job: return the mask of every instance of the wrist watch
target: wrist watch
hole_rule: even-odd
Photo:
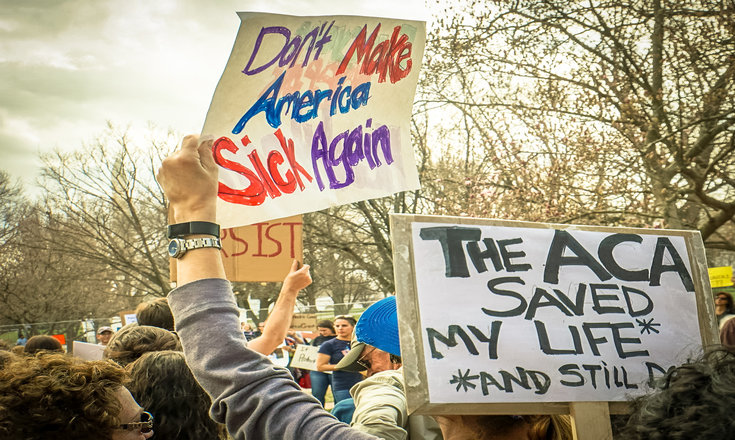
[[[212,248],[221,249],[221,240],[217,237],[206,237],[202,238],[194,238],[190,239],[174,238],[169,242],[168,249],[169,256],[172,258],[181,258],[187,251],[195,249],[206,248]]]

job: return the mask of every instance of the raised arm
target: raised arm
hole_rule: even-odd
[[[311,284],[312,280],[309,271],[309,266],[305,265],[301,266],[299,262],[294,259],[289,273],[284,280],[279,296],[265,324],[262,335],[249,342],[249,347],[254,350],[266,355],[270,354],[283,342],[286,337],[292,321],[294,308],[298,292]]]
[[[245,338],[240,329],[239,314],[231,287],[225,276],[219,250],[204,248],[187,251],[178,262],[178,278],[180,286],[169,294],[169,302],[176,321],[176,330],[181,338],[187,362],[196,378],[212,398],[211,416],[217,421],[226,424],[229,433],[235,440],[273,438],[290,440],[375,439],[375,437],[358,432],[339,422],[323,410],[318,401],[301,390],[285,369],[274,366],[267,358],[245,346]],[[171,205],[176,222],[201,221],[216,221],[217,168],[213,160],[210,141],[199,142],[198,136],[186,136],[182,144],[181,150],[165,160],[158,174],[158,179]]]

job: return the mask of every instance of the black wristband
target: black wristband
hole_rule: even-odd
[[[219,238],[220,236],[220,226],[216,223],[200,221],[194,221],[192,222],[180,223],[167,226],[167,235],[169,239],[184,237],[190,235],[210,235]]]

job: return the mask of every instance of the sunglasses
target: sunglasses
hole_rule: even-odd
[[[148,433],[152,431],[153,427],[154,418],[152,414],[146,411],[143,411],[140,416],[140,422],[133,422],[119,425],[119,428],[123,430],[140,430],[141,433]]]
[[[358,365],[368,371],[371,367],[371,361],[366,358],[375,350],[374,346],[373,349],[368,352],[363,354],[356,362]]]

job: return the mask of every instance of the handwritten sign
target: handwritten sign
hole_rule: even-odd
[[[292,323],[291,328],[295,330],[302,331],[314,331],[317,327],[317,323],[318,319],[316,313],[299,313],[293,315]]]
[[[700,350],[704,339],[714,342],[716,334],[711,320],[701,331],[697,304],[711,304],[702,278],[706,275],[702,242],[698,232],[570,226],[437,217],[391,216],[397,282],[397,295],[402,347],[405,352],[409,407],[420,412],[451,412],[451,404],[488,404],[492,402],[541,402],[622,401],[645,391],[643,384]]]
[[[301,215],[237,228],[223,229],[221,234],[222,242],[222,255],[227,279],[231,281],[248,282],[281,282],[288,273],[294,259],[303,260],[303,246],[302,239],[303,223]]]
[[[135,312],[135,310],[126,310],[119,312],[119,314],[122,325],[123,326],[133,323],[137,323],[137,316]]]
[[[221,229],[221,255],[227,279],[231,281],[244,282],[278,282],[283,281],[289,271],[294,259],[303,261],[303,245],[302,238],[303,224],[301,215],[235,228]],[[175,260],[170,258],[170,279],[176,282],[177,276]]]
[[[732,266],[726,266],[722,267],[708,268],[711,287],[725,287],[733,285],[733,270]]]
[[[219,179],[218,222],[226,228],[288,216],[418,188],[419,184],[411,142],[409,125],[412,104],[425,44],[425,23],[421,21],[353,16],[329,16],[303,17],[242,11],[241,24],[230,58],[214,94],[202,134],[215,136],[213,149],[215,160],[220,167]]]
[[[316,371],[316,363],[319,347],[301,344],[296,347],[290,366],[294,368],[301,368]]]

